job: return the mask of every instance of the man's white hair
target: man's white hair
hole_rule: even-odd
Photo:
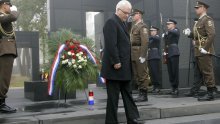
[[[120,0],[116,6],[116,12],[119,8],[120,9],[124,7],[130,7],[128,8],[132,9],[132,6],[130,2],[126,0],[121,0],[121,2]]]

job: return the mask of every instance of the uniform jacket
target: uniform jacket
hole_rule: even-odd
[[[169,31],[165,34],[164,38],[165,44],[165,48],[163,49],[166,49],[168,54],[168,58],[173,56],[177,56],[177,55],[179,56],[180,54],[179,50],[178,45],[180,34],[179,29],[177,28],[174,29]]]
[[[200,52],[199,48],[203,48],[207,51],[212,54],[214,54],[214,44],[213,46],[215,35],[215,28],[214,23],[212,18],[206,15],[205,15],[200,18],[199,18],[197,23],[195,23],[192,34],[191,33],[191,38],[192,38],[196,41],[195,44],[195,56],[200,56],[204,55]]]
[[[150,36],[149,38],[148,53],[148,60],[156,59],[160,59],[161,58],[160,49],[160,42],[161,40],[159,36],[157,35],[155,36]]]
[[[139,23],[132,26],[134,27],[132,27],[130,37],[131,35],[131,45],[132,43],[131,56],[132,60],[137,60],[141,57],[145,58],[147,57],[147,53],[149,38],[148,36],[149,34],[146,24],[145,24],[142,22]]]
[[[8,54],[14,55],[16,58],[17,54],[17,52],[15,38],[14,34],[13,36],[6,36],[4,33],[0,32],[0,56]],[[13,31],[13,27],[12,22],[16,21],[18,17],[18,12],[13,11],[9,14],[5,14],[1,12],[0,13],[0,23],[2,28],[5,32],[9,32]]]
[[[127,27],[127,25],[123,22],[121,20],[118,16],[114,14],[111,18],[107,20],[104,26],[103,30],[105,46],[104,49],[104,53],[103,57],[102,62],[101,76],[109,80],[131,80],[131,47],[129,35]],[[121,63],[122,65],[123,66],[119,69],[118,70],[114,69],[114,64],[118,64],[116,63]]]

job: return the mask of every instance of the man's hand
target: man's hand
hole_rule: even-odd
[[[10,10],[13,11],[17,11],[17,7],[14,5],[13,4],[11,8],[10,6]]]
[[[145,58],[141,57],[139,58],[140,62],[141,63],[143,63],[147,60]]]
[[[114,69],[118,70],[119,69],[121,68],[121,63],[117,63],[119,64],[114,64]]]
[[[188,28],[187,28],[183,30],[183,34],[187,36],[189,36],[191,34],[191,30]]]
[[[200,47],[200,52],[203,54],[208,54],[208,53],[205,49],[201,48]]]

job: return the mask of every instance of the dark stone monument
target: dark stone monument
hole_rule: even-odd
[[[66,94],[65,90],[59,90],[61,91],[60,93],[58,89],[55,89],[54,94],[51,96],[48,95],[48,83],[44,81],[41,81],[40,77],[39,60],[39,33],[37,32],[24,32],[18,31],[20,32],[16,32],[17,43],[17,47],[20,48],[31,48],[32,50],[31,54],[32,58],[32,61],[31,78],[32,76],[31,81],[25,81],[24,84],[24,94],[25,98],[35,101],[43,101],[61,99],[67,98],[72,98],[72,99],[76,98],[76,92]]]

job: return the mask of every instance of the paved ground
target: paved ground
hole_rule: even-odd
[[[103,124],[104,122],[106,101],[106,92],[104,88],[98,87],[94,85],[90,85],[88,89],[93,89],[95,96],[95,106],[88,106],[87,103],[85,93],[84,91],[77,91],[77,98],[74,100],[68,100],[64,104],[64,100],[60,100],[39,102],[33,102],[29,100],[24,98],[24,89],[10,89],[8,96],[7,103],[11,106],[17,107],[18,112],[14,114],[0,114],[0,123],[6,123],[10,124],[15,122],[17,123],[21,122],[27,124],[32,122],[38,124],[44,123],[45,124],[59,124],[63,122],[66,124],[70,123],[73,124],[80,122],[82,124],[90,122],[89,124]],[[162,119],[170,118],[174,118],[175,122],[178,122],[176,117],[188,116],[205,114],[216,113],[220,113],[220,98],[214,101],[208,102],[198,102],[196,98],[189,98],[181,96],[178,98],[173,98],[169,95],[161,95],[149,95],[149,102],[137,103],[141,116],[141,120],[150,120],[157,119],[153,121],[146,121],[146,123],[155,124],[158,122],[162,121],[166,122]],[[121,122],[125,122],[125,118],[122,99],[119,103],[119,119]],[[179,118],[181,120],[185,119]]]

